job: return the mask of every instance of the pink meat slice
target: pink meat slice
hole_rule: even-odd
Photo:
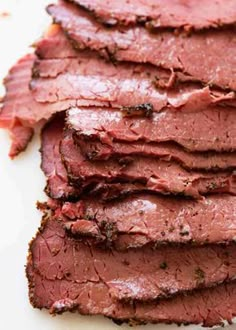
[[[0,127],[9,130],[12,141],[11,149],[9,153],[10,157],[14,157],[24,150],[25,150],[33,135],[35,127],[49,119],[54,113],[68,109],[70,107],[80,105],[84,106],[89,105],[87,101],[79,100],[59,101],[55,104],[46,102],[42,103],[38,103],[34,98],[29,87],[29,86],[33,64],[36,59],[35,54],[28,54],[22,58],[12,67],[4,81],[6,92],[4,99],[3,97],[0,115]],[[91,104],[96,105],[96,101]],[[99,105],[103,105],[100,102]]]
[[[236,18],[236,6],[234,0],[227,1],[227,3],[223,0],[218,1],[206,0],[202,1],[199,7],[199,0],[193,0],[183,1],[179,0],[175,1],[169,0],[168,1],[156,0],[147,1],[143,0],[109,0],[105,1],[101,0],[69,0],[90,12],[96,19],[108,26],[121,25],[145,24],[149,28],[184,28],[188,29],[192,28],[196,30],[210,28],[216,28],[231,24],[235,26]]]
[[[222,246],[179,247],[176,252],[176,247],[160,247],[155,250],[149,247],[145,247],[142,249],[131,249],[127,251],[105,250],[88,244],[86,240],[82,242],[75,239],[70,239],[68,234],[64,233],[64,238],[56,239],[56,231],[49,241],[49,250],[64,243],[66,250],[60,249],[56,255],[50,257],[50,253],[45,245],[42,245],[43,238],[38,238],[33,245],[34,265],[37,267],[40,274],[45,275],[46,279],[52,280],[58,277],[67,279],[72,282],[85,280],[81,275],[83,272],[85,262],[92,273],[95,281],[99,279],[106,283],[112,296],[116,299],[121,300],[137,300],[146,301],[174,295],[178,293],[185,292],[203,287],[210,287],[234,279],[236,272],[236,246],[232,245],[226,247]],[[73,258],[77,265],[77,269],[73,270]],[[37,253],[42,254],[43,258],[37,258]],[[59,226],[59,232],[61,235],[61,229]],[[57,268],[61,264],[61,270]],[[66,275],[66,269],[69,274],[71,275]],[[47,237],[48,231],[45,232]],[[36,244],[40,245],[39,249]],[[178,257],[175,256],[177,251]]]
[[[213,150],[218,152],[223,151],[232,151],[236,150],[236,114],[235,110],[230,108],[216,107],[196,112],[172,111],[168,109],[159,113],[154,112],[150,118],[142,116],[126,116],[125,112],[109,108],[91,108],[85,110],[81,108],[73,108],[68,111],[67,122],[68,126],[75,131],[75,134],[86,139],[95,139],[110,145],[112,141],[127,142],[133,143],[134,142],[175,142],[190,151],[206,151]]]
[[[63,135],[64,123],[64,113],[56,115],[52,120],[45,125],[42,131],[41,138],[41,154],[42,156],[41,167],[44,173],[47,178],[47,184],[45,190],[50,197],[57,199],[64,199],[77,198],[78,192],[75,187],[70,186],[68,181],[67,176],[66,170],[61,160],[61,157],[59,149],[60,141]]]
[[[236,197],[227,195],[216,195],[208,196],[201,200],[194,200],[147,194],[138,194],[140,195],[130,196],[124,199],[104,203],[100,200],[92,197],[84,197],[76,203],[66,202],[56,205],[52,205],[52,201],[48,201],[48,204],[56,218],[61,219],[66,222],[66,229],[75,237],[86,237],[92,240],[93,244],[107,244],[121,250],[140,247],[150,243],[157,246],[166,243],[182,244],[187,243],[198,245],[209,244],[229,243],[235,241],[236,231]]]
[[[113,141],[109,144],[103,143],[98,140],[90,140],[88,139],[84,140],[75,134],[74,137],[75,143],[79,146],[82,153],[90,160],[107,160],[113,158],[118,159],[135,156],[145,156],[159,158],[167,160],[174,160],[181,164],[184,167],[190,169],[214,170],[216,171],[229,168],[236,168],[236,152],[226,152],[222,153],[216,152],[189,152],[174,143],[168,142],[153,143],[137,142],[131,142],[133,143],[125,142]]]
[[[135,321],[139,323],[147,322],[154,323],[160,322],[191,323],[209,326],[222,324],[222,319],[231,322],[236,313],[236,295],[234,283],[222,284],[215,288],[198,290],[188,295],[179,295],[173,299],[146,302],[140,301],[126,304],[112,297],[110,284],[112,278],[121,278],[122,282],[118,290],[126,290],[125,279],[128,275],[128,283],[132,283],[133,277],[129,271],[134,266],[134,271],[138,269],[138,278],[135,278],[133,288],[135,297],[142,290],[142,275],[146,269],[156,269],[157,273],[165,273],[163,282],[160,275],[157,283],[161,286],[170,280],[172,289],[173,283],[181,283],[181,278],[184,277],[184,272],[178,272],[179,267],[187,268],[187,277],[196,283],[202,281],[204,271],[199,266],[203,259],[195,259],[195,253],[190,250],[183,257],[188,256],[188,260],[185,264],[182,259],[177,267],[178,253],[172,252],[173,274],[177,271],[178,275],[171,280],[171,271],[159,266],[159,262],[163,263],[163,254],[154,264],[146,262],[149,255],[159,255],[161,250],[143,254],[142,250],[129,251],[122,254],[114,252],[102,251],[66,236],[62,223],[51,219],[44,223],[36,237],[31,243],[27,267],[27,275],[29,283],[29,295],[33,307],[50,309],[53,314],[69,311],[77,311],[83,314],[97,315],[99,314],[122,321],[126,320]],[[155,277],[154,273],[148,271],[147,276],[143,276],[148,281],[150,287]],[[138,266],[134,264],[139,253],[142,261]],[[219,256],[213,252],[212,259],[217,264]],[[218,262],[226,273],[227,263]],[[234,255],[230,253],[222,258],[228,259]],[[192,259],[195,266],[190,271]],[[193,248],[194,252],[205,248]],[[206,253],[211,261],[210,251]],[[125,258],[134,254],[135,258]],[[220,278],[223,274],[217,269]],[[132,291],[132,285],[127,289]],[[205,269],[208,270],[208,261]],[[225,251],[230,251],[228,246]],[[207,257],[203,254],[204,261]],[[213,248],[209,247],[205,251]],[[156,291],[158,286],[154,286]]]
[[[71,182],[83,190],[92,185],[101,186],[105,191],[114,185],[116,187],[119,194],[148,191],[150,192],[166,194],[182,194],[196,198],[211,193],[221,193],[226,192],[234,195],[236,192],[236,180],[234,172],[230,171],[226,171],[218,173],[211,172],[189,171],[185,170],[181,166],[174,162],[151,158],[134,156],[130,159],[101,161],[88,161],[82,154],[78,147],[74,145],[74,141],[71,132],[67,131],[61,142],[60,149],[61,155]]]
[[[91,105],[95,102],[100,102],[114,107],[129,106],[147,103],[151,103],[155,111],[159,111],[167,106],[176,109],[180,108],[189,111],[201,110],[205,107],[217,103],[235,106],[235,96],[233,92],[229,93],[217,90],[194,83],[182,84],[175,86],[170,72],[147,64],[121,63],[114,65],[113,63],[102,60],[98,55],[89,51],[77,51],[76,55],[73,51],[69,52],[72,47],[60,28],[53,25],[49,30],[44,38],[37,45],[36,51],[41,58],[35,61],[33,70],[34,76],[31,82],[31,88],[35,99],[39,102],[49,102],[54,103],[58,101],[62,101],[74,99],[87,100]],[[170,89],[162,88],[169,85]],[[55,46],[58,52],[55,55]],[[64,50],[68,49],[68,53]]]
[[[58,4],[48,6],[48,12],[53,18],[55,23],[59,23],[77,48],[89,48],[98,51],[101,55],[106,56],[119,61],[129,61],[141,63],[148,63],[168,69],[184,73],[184,80],[194,80],[232,90],[236,90],[236,74],[234,69],[236,66],[236,39],[234,29],[221,29],[211,30],[201,33],[195,33],[188,36],[182,33],[178,34],[174,34],[169,31],[163,31],[156,34],[151,33],[143,27],[117,28],[113,28],[107,29],[92,19],[87,13],[76,6],[61,0]]]
[[[26,148],[32,137],[37,124],[50,118],[52,114],[58,111],[65,110],[68,106],[68,101],[66,107],[64,102],[59,102],[56,104],[51,104],[47,103],[41,104],[35,101],[29,88],[29,84],[31,77],[31,72],[33,64],[36,58],[35,54],[29,54],[20,59],[11,69],[4,82],[6,90],[6,94],[3,100],[0,115],[0,127],[9,130],[12,140],[12,144],[9,156],[14,157]],[[75,101],[70,104],[73,105],[77,104]]]

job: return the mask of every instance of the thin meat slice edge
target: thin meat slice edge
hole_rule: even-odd
[[[99,190],[110,191],[109,195],[115,195],[112,192],[113,186],[117,188],[117,194],[122,195],[127,193],[148,192],[167,194],[179,194],[196,198],[201,198],[201,196],[211,193],[229,193],[235,195],[236,191],[236,180],[234,171],[227,171],[216,173],[212,172],[188,171],[175,162],[152,158],[147,157],[135,156],[118,160],[113,159],[106,161],[88,161],[82,154],[78,146],[75,145],[71,130],[66,130],[60,144],[60,152],[68,174],[71,183],[83,191],[88,190]]]
[[[41,163],[41,167],[44,173],[47,178],[47,184],[45,190],[47,194],[53,198],[58,199],[75,199],[79,194],[78,190],[70,185],[68,181],[67,176],[66,170],[62,162],[59,147],[61,137],[62,139],[65,120],[65,113],[60,113],[53,117],[44,127],[41,134],[41,154],[42,158]]]
[[[131,142],[133,143],[125,142],[113,141],[109,144],[103,143],[98,140],[92,140],[80,138],[76,133],[73,136],[75,143],[79,146],[82,153],[90,160],[106,160],[114,158],[115,159],[125,159],[126,157],[139,156],[146,156],[169,160],[173,160],[178,162],[185,168],[192,169],[213,170],[218,171],[218,170],[234,168],[236,167],[236,152],[225,152],[221,153],[213,152],[198,152],[192,153],[185,150],[176,144],[172,142],[149,143],[141,142]]]
[[[125,142],[174,142],[180,145],[189,151],[206,151],[213,150],[218,152],[225,151],[232,151],[236,150],[236,131],[235,127],[236,117],[236,112],[231,108],[216,107],[207,109],[200,112],[187,112],[166,110],[160,113],[154,113],[148,118],[142,115],[138,116],[129,116],[124,112],[110,108],[99,108],[92,107],[84,109],[79,107],[70,109],[67,113],[67,124],[79,137],[90,140],[93,139],[98,140],[109,145],[113,140]]]
[[[215,195],[209,196],[201,200],[192,200],[183,198],[165,197],[160,195],[140,194],[119,200],[104,203],[101,199],[95,199],[92,197],[84,197],[80,200],[73,203],[69,202],[57,203],[55,204],[55,200],[49,200],[46,206],[58,219],[62,218],[68,231],[75,237],[87,237],[95,244],[114,246],[119,249],[125,249],[143,246],[149,244],[158,246],[164,243],[179,244],[192,243],[196,245],[209,244],[229,243],[234,241],[236,236],[235,197],[227,195]]]

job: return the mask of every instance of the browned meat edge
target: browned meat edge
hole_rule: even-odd
[[[222,324],[222,320],[227,320],[231,323],[232,319],[236,314],[235,308],[236,306],[236,288],[234,283],[221,285],[211,289],[205,289],[194,292],[188,295],[178,295],[176,298],[147,303],[141,302],[136,302],[133,304],[126,304],[112,299],[108,287],[104,283],[102,276],[109,276],[109,272],[103,269],[104,273],[101,275],[101,271],[95,270],[94,260],[89,248],[85,244],[71,239],[66,236],[63,228],[60,223],[54,220],[45,221],[35,239],[31,242],[30,249],[26,271],[29,283],[29,292],[30,300],[33,306],[39,308],[48,308],[52,314],[61,313],[68,311],[78,311],[82,314],[87,314],[94,315],[101,314],[108,317],[122,321],[126,320],[135,321],[138,323],[156,323],[160,322],[171,323],[199,324],[203,323],[204,326],[210,326]],[[73,262],[82,265],[75,268]],[[53,266],[50,272],[50,265],[53,259]],[[82,259],[81,252],[86,254]],[[123,265],[126,270],[128,265]],[[118,259],[112,258],[113,262]],[[83,252],[79,247],[83,247]],[[41,261],[42,254],[44,257]],[[56,276],[54,271],[57,270]],[[76,278],[81,279],[75,281]]]
[[[213,195],[201,200],[195,201],[182,198],[166,197],[147,194],[140,194],[120,200],[103,203],[103,201],[92,197],[84,197],[79,201],[75,203],[68,202],[56,204],[50,200],[47,207],[55,214],[56,218],[62,218],[66,223],[67,230],[75,237],[86,237],[93,241],[94,244],[100,244],[109,246],[113,245],[119,249],[124,249],[143,246],[149,244],[156,246],[165,243],[177,244],[188,243],[197,245],[217,243],[227,243],[234,242],[236,236],[235,197],[227,195]]]
[[[200,8],[198,0],[189,2],[186,6],[180,1],[172,2],[174,1],[149,1],[148,3],[138,0],[129,1],[125,0],[121,1],[106,1],[106,3],[101,0],[69,0],[88,12],[96,18],[100,22],[109,27],[116,26],[140,24],[152,29],[173,28],[183,28],[187,31],[211,28],[221,28],[228,25],[235,25],[236,19],[236,10],[234,0],[228,1],[227,6],[224,0],[218,1],[206,0],[201,2],[201,6]]]

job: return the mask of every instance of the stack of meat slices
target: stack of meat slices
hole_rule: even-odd
[[[43,128],[41,138],[42,168],[47,178],[46,192],[50,198],[38,207],[45,213],[40,229],[30,245],[27,268],[30,299],[34,307],[49,309],[52,314],[73,311],[91,315],[102,314],[119,323],[125,321],[135,324],[165,322],[201,324],[205,326],[219,325],[226,319],[230,324],[236,315],[236,108],[236,40],[235,36],[236,8],[235,1],[217,1],[204,0],[200,9],[197,1],[187,1],[186,6],[180,1],[129,1],[76,0],[62,1],[46,8],[55,22],[37,44],[35,54],[25,56],[10,71],[5,81],[6,93],[0,115],[0,125],[10,130],[12,138],[11,158],[25,149],[32,136],[37,123],[48,121]],[[203,6],[210,6],[211,10],[204,11]]]

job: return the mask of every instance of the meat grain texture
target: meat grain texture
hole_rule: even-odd
[[[53,18],[55,23],[59,23],[74,43],[76,47],[84,49],[89,48],[99,52],[103,56],[120,61],[130,61],[140,63],[150,63],[157,66],[175,71],[178,71],[184,74],[184,80],[193,80],[215,85],[223,88],[236,89],[236,78],[235,68],[236,60],[236,39],[234,29],[212,29],[203,33],[195,33],[187,37],[185,33],[176,34],[169,31],[158,32],[157,34],[152,34],[143,27],[137,26],[123,29],[113,28],[107,29],[101,27],[99,23],[94,21],[87,13],[73,5],[61,0],[58,4],[48,6],[48,12]]]
[[[45,308],[52,314],[60,314],[69,311],[89,315],[104,315],[119,324],[126,321],[131,325],[154,323],[196,324],[206,326],[222,325],[224,321],[231,323],[236,315],[236,136],[236,40],[235,36],[236,6],[235,1],[202,1],[200,6],[197,0],[176,1],[108,0],[60,0],[46,9],[54,21],[40,40],[35,43],[35,53],[22,57],[10,70],[5,80],[6,94],[1,103],[0,126],[9,130],[12,140],[10,157],[15,157],[26,148],[37,127],[41,124],[41,168],[47,180],[45,191],[49,199],[37,207],[44,213],[41,226],[30,244],[26,268],[30,301],[34,308]]]
[[[49,309],[52,314],[78,310],[81,314],[104,315],[116,320],[139,324],[150,322],[154,323],[161,322],[167,323],[172,322],[179,324],[184,323],[202,324],[206,326],[221,325],[223,320],[230,321],[236,314],[236,295],[234,283],[220,285],[214,288],[204,290],[200,290],[189,295],[179,295],[175,298],[157,301],[153,300],[147,303],[136,301],[132,304],[125,304],[120,300],[113,300],[110,292],[111,288],[107,282],[113,275],[117,276],[113,262],[108,264],[111,268],[111,274],[106,267],[106,261],[102,256],[102,262],[99,262],[99,250],[94,262],[95,251],[92,252],[90,247],[86,245],[86,241],[82,243],[68,237],[60,222],[53,220],[48,220],[43,225],[30,247],[30,252],[26,271],[30,285],[30,298],[34,307]],[[127,255],[118,254],[123,267],[117,270],[122,276],[126,276],[130,264]],[[195,284],[203,281],[204,275],[203,271],[197,267],[191,275]],[[162,255],[157,267],[158,272],[171,274],[163,262]],[[135,291],[142,288],[143,283],[140,272],[144,271],[142,264],[136,281],[141,281]],[[112,261],[119,262],[119,258],[115,258],[114,251],[111,255]],[[190,251],[186,268],[189,268]],[[138,262],[139,258],[135,257],[134,263]],[[50,292],[53,284],[53,296]],[[148,268],[148,275],[150,269],[147,263],[145,263]],[[149,278],[149,288],[152,283]],[[126,285],[123,280],[121,286]],[[145,252],[145,258],[149,257]],[[121,271],[125,267],[125,273]],[[167,280],[164,274],[164,282]],[[140,268],[140,264],[135,267]],[[159,289],[155,286],[155,291]],[[124,289],[126,294],[126,288],[119,288]]]
[[[229,25],[235,25],[236,21],[236,8],[234,0],[227,1],[227,5],[224,0],[216,1],[207,0],[201,1],[201,7],[197,0],[191,0],[184,2],[180,0],[174,1],[168,0],[164,2],[159,0],[149,0],[148,2],[141,0],[109,0],[105,1],[99,0],[70,0],[88,11],[104,24],[110,26],[121,25],[144,24],[148,28],[175,28],[196,29],[196,30],[221,27]],[[202,10],[204,7],[208,9],[207,11]]]

